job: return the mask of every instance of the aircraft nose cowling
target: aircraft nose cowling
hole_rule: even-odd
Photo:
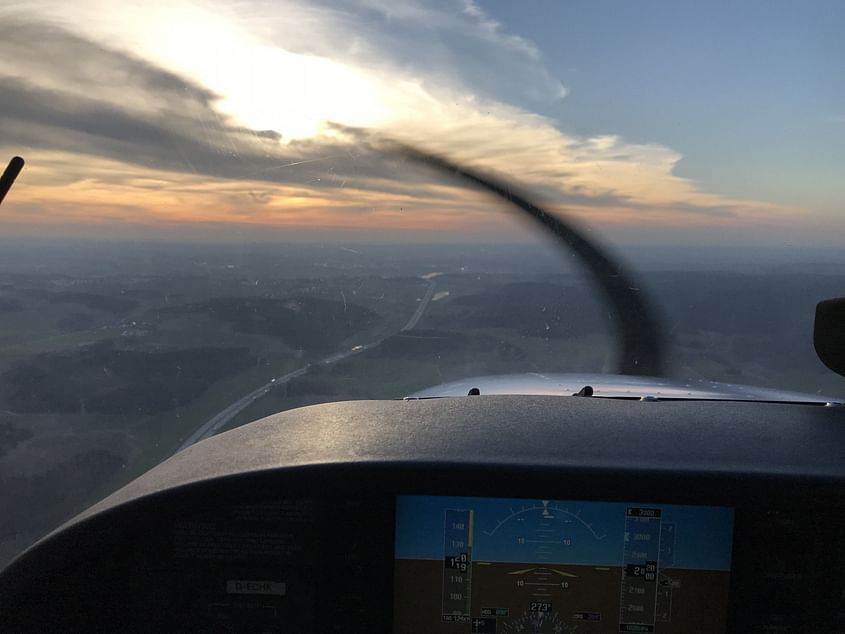
[[[841,404],[841,399],[815,394],[805,394],[758,387],[701,380],[683,381],[652,377],[604,374],[558,373],[528,373],[472,377],[442,384],[411,394],[406,398],[426,398],[466,396],[472,391],[474,395],[527,395],[586,396],[589,392],[586,387],[592,388],[592,397],[655,400],[721,400],[764,401],[833,404]]]

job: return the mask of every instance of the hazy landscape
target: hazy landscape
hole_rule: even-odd
[[[226,408],[258,389],[258,393],[219,425],[217,432],[285,409],[331,400],[400,397],[437,383],[480,374],[530,372],[613,372],[615,339],[607,313],[590,283],[568,256],[532,247],[317,245],[197,245],[22,241],[5,243],[0,254],[0,509],[0,565],[60,522],[175,452],[191,435]],[[709,252],[683,257],[678,251],[632,250],[625,253],[640,271],[639,280],[662,307],[671,344],[671,375],[681,378],[703,378],[845,397],[845,380],[824,369],[811,348],[814,307],[819,300],[845,294],[843,253]]]

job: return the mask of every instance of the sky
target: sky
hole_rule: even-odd
[[[420,0],[314,2],[254,0],[38,1],[0,0],[0,158],[21,154],[28,163],[0,210],[0,234],[130,239],[263,240],[335,237],[358,240],[518,242],[537,238],[486,195],[391,152],[390,140],[403,142],[514,183],[551,209],[610,241],[633,244],[744,244],[776,247],[839,246],[845,227],[845,44],[845,4],[838,2],[667,2]]]

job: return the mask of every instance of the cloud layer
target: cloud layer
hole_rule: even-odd
[[[782,225],[798,211],[710,194],[672,173],[681,155],[657,144],[632,144],[612,134],[587,139],[562,132],[559,123],[531,113],[524,102],[562,99],[566,92],[544,66],[540,52],[529,41],[509,33],[470,0],[424,4],[406,0],[385,5],[376,2],[319,4],[251,2],[232,7],[204,3],[116,5],[91,1],[75,6],[40,4],[38,9],[0,10],[0,123],[4,153],[26,151],[30,165],[0,214],[6,224],[45,225],[139,223],[153,227],[187,223],[402,230],[438,227],[458,232],[483,220],[487,233],[505,232],[507,223],[489,212],[487,199],[413,165],[380,154],[342,130],[344,125],[363,126],[494,173],[516,178],[560,210],[601,225],[662,231],[694,226],[715,228]],[[522,105],[507,102],[518,91]]]

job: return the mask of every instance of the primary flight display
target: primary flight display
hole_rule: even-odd
[[[645,632],[723,631],[727,612],[734,511],[725,507],[667,505],[642,502],[561,501],[557,500],[426,496],[398,496],[396,506],[394,631],[404,633],[484,633]]]

